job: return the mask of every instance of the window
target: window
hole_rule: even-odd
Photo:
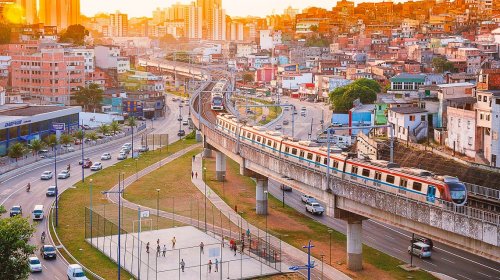
[[[457,127],[461,127],[461,119],[458,119],[457,125],[459,126]]]
[[[316,162],[321,163],[321,156],[316,156]],[[326,158],[325,159],[326,161]]]
[[[490,119],[490,115],[488,113],[486,116],[486,120],[489,121]]]
[[[410,115],[409,120],[411,121],[415,121],[415,116],[414,115]]]
[[[424,122],[426,121],[426,116],[424,115],[421,116],[421,121],[425,121]]]
[[[482,99],[482,95],[478,95],[478,101],[481,101]]]
[[[339,162],[338,161],[334,161],[333,163],[333,167],[338,169],[339,165]]]
[[[375,177],[374,175],[375,180],[381,181],[382,174],[379,172],[375,172]]]
[[[296,148],[292,148],[292,153],[293,155],[297,155],[297,149]],[[287,146],[287,148],[288,148],[288,147]]]
[[[413,190],[420,191],[422,190],[422,184],[418,182],[413,182]]]
[[[352,174],[357,174],[358,172],[358,167],[356,166],[352,166],[351,171]]]
[[[487,102],[487,96],[483,96],[483,102]]]
[[[391,175],[386,175],[386,182],[391,183],[391,184],[395,182],[395,177]]]
[[[468,137],[468,145],[471,146],[472,144],[472,137]]]
[[[314,159],[313,158],[313,154],[312,153],[308,153],[307,155],[307,159],[310,160]]]
[[[326,157],[324,157],[323,162],[324,165],[327,165],[328,163],[328,158]]]
[[[278,143],[274,142],[273,147],[275,150],[277,148],[277,144]]]
[[[268,140],[267,143],[268,146],[272,146],[272,144],[271,140]]]
[[[405,179],[401,178],[400,181],[400,187],[407,188],[407,183],[409,182]]]
[[[483,120],[483,114],[481,112],[480,116],[480,120]]]
[[[266,138],[263,137],[262,140],[262,144],[265,144],[266,142]]]
[[[467,129],[470,129],[471,121],[467,121]]]
[[[304,151],[300,151],[299,157],[302,158],[304,158],[305,152]]]
[[[495,99],[495,103],[496,105],[500,105],[500,99]]]
[[[366,177],[370,177],[370,170],[368,169],[363,168],[362,172],[362,176]]]
[[[259,135],[257,138],[257,142],[259,142],[260,144],[261,138]]]

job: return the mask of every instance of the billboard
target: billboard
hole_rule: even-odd
[[[123,101],[123,112],[128,113],[129,116],[143,116],[143,106],[142,101]]]

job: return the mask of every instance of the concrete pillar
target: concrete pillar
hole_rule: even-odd
[[[348,220],[347,231],[347,259],[348,269],[352,271],[357,271],[362,270],[362,220]]]
[[[226,155],[219,151],[216,151],[216,177],[217,181],[221,182],[223,181],[226,174]]]
[[[212,150],[208,148],[204,148],[203,153],[203,157],[206,158],[210,158],[212,155]]]
[[[267,197],[266,193],[264,192],[268,190],[268,179],[266,178],[257,178],[256,193],[256,213],[259,215],[267,215],[268,204]]]
[[[203,137],[200,130],[196,130],[196,140],[197,142],[201,142],[203,141]]]

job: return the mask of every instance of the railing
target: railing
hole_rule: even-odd
[[[469,193],[472,194],[485,197],[485,198],[500,201],[500,190],[493,189],[473,184],[469,183],[465,183],[465,187],[466,186]]]

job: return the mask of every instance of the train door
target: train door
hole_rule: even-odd
[[[433,203],[434,203],[435,199],[436,190],[435,186],[433,186],[429,185],[427,189],[427,201]]]

